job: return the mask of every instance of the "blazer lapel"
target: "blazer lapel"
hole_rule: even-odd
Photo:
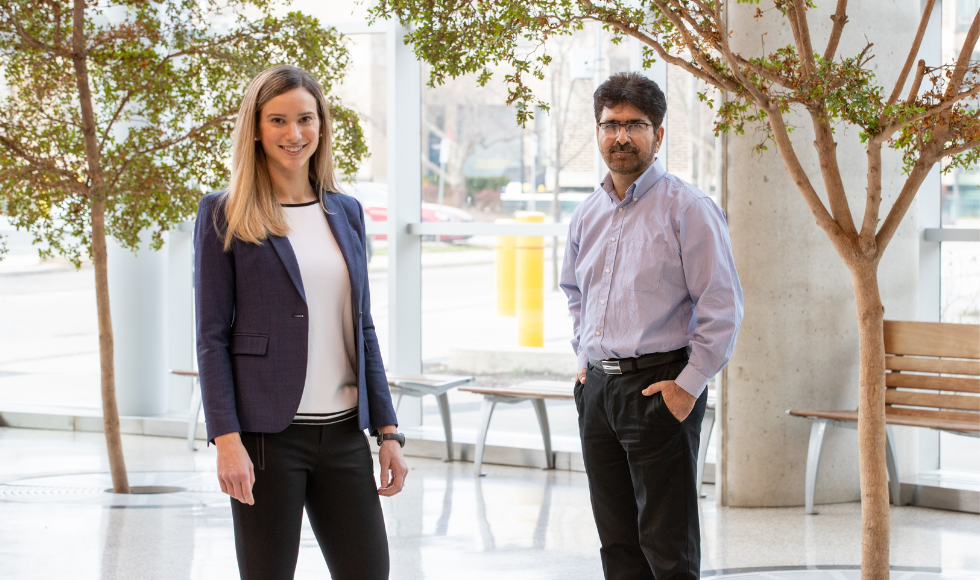
[[[361,301],[361,287],[363,274],[361,262],[358,258],[359,254],[357,250],[358,242],[348,221],[346,212],[341,203],[334,199],[338,194],[323,192],[325,205],[329,211],[326,215],[328,224],[345,260],[350,280],[352,304],[355,314],[359,313]]]
[[[268,237],[272,245],[286,269],[290,278],[298,291],[305,302],[306,298],[298,263],[291,245],[286,237],[270,235]]]

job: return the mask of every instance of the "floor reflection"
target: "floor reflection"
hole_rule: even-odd
[[[474,479],[471,463],[452,463],[409,457],[411,470],[405,491],[394,498],[382,498],[392,562],[391,580],[525,580],[600,580],[602,575],[586,477],[583,473],[485,465],[486,477]],[[0,578],[7,580],[114,580],[118,579],[231,580],[238,577],[228,499],[218,494],[193,506],[117,509],[74,503],[67,496],[21,502],[0,492]],[[823,505],[819,516],[805,516],[802,507],[758,509],[720,507],[714,502],[714,486],[704,486],[709,496],[701,501],[702,571],[751,567],[853,565],[860,562],[860,504]],[[980,570],[980,516],[905,506],[891,509],[893,566]],[[0,483],[59,474],[106,472],[102,435],[0,428]],[[134,471],[170,470],[208,472],[214,468],[214,447],[190,453],[179,439],[124,436],[127,460]],[[296,580],[330,578],[308,523],[304,522]]]

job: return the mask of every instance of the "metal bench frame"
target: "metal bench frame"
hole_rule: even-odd
[[[533,397],[522,394],[507,395],[482,393],[481,416],[475,447],[474,474],[478,477],[484,476],[482,468],[487,436],[494,409],[498,403],[513,404],[530,401],[534,408],[541,431],[546,462],[544,469],[555,469],[555,455],[552,448],[550,429],[544,395],[556,400],[569,400],[573,397],[555,397],[553,393],[542,393],[542,398]],[[696,479],[698,497],[706,497],[702,493],[702,486],[707,450],[715,420],[715,408],[714,399],[709,391],[709,398],[702,423],[702,427],[697,459]]]
[[[437,382],[407,379],[400,379],[395,374],[395,378],[389,381],[389,387],[394,400],[396,415],[404,396],[420,398],[427,395],[432,395],[436,397],[445,435],[446,451],[442,461],[449,462],[454,460],[452,425],[448,395],[448,391],[459,386],[474,380],[473,376],[446,377],[446,380]]]

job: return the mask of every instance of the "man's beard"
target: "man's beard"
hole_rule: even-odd
[[[604,161],[611,172],[620,174],[629,175],[635,174],[641,172],[652,163],[656,152],[652,146],[649,151],[643,151],[630,142],[623,144],[615,142],[606,149],[601,151]],[[632,154],[625,156],[614,156],[614,152],[627,152]]]

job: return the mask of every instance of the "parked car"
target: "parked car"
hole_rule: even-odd
[[[364,208],[365,219],[377,222],[386,222],[388,193],[386,184],[373,182],[360,182],[348,183],[341,183],[341,190],[359,200]],[[428,203],[421,203],[421,217],[423,222],[473,222],[473,216],[465,211],[455,207]],[[438,237],[438,241],[449,242],[468,240],[470,235],[443,235]],[[386,240],[386,235],[381,234],[373,236],[376,240]],[[436,236],[427,236],[422,239],[429,242],[435,240]]]

